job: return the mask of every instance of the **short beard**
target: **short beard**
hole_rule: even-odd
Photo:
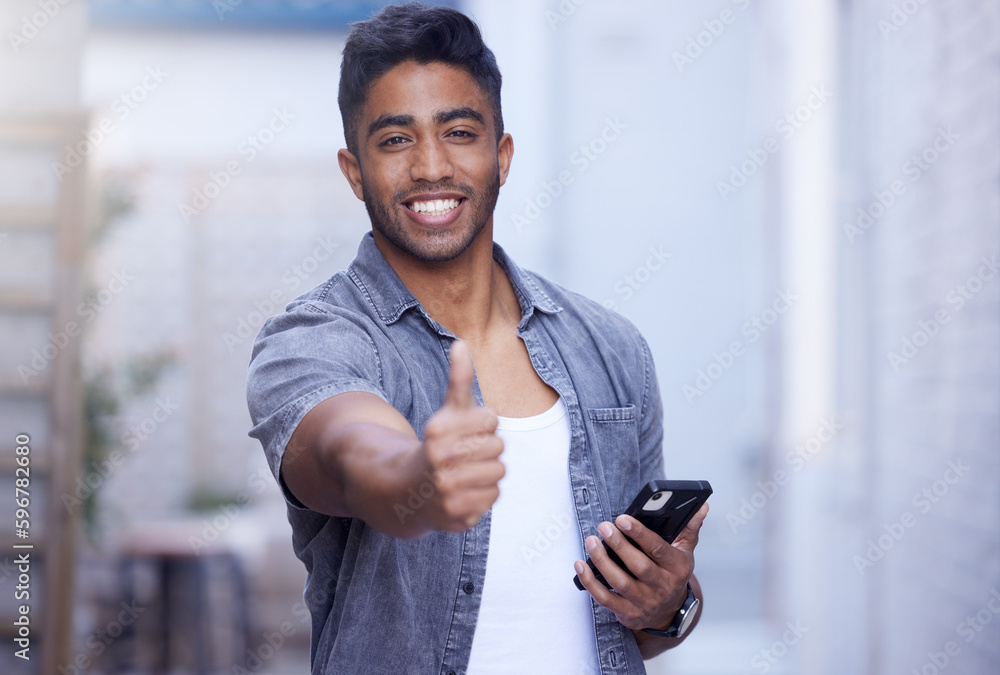
[[[390,203],[373,198],[373,194],[362,170],[361,177],[364,201],[373,229],[378,232],[395,247],[420,261],[430,263],[451,261],[464,253],[483,230],[492,215],[499,195],[500,181],[499,166],[482,194],[470,187],[446,182],[424,187],[417,192],[410,190],[401,190],[394,194]],[[450,232],[432,232],[427,236],[431,241],[421,242],[410,236],[400,219],[394,216],[393,205],[403,203],[410,195],[436,191],[458,192],[465,196],[469,207],[473,207],[472,218],[472,227],[466,231],[458,233],[459,239],[449,240]]]

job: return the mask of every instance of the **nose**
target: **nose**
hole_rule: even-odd
[[[410,168],[410,178],[415,182],[427,182],[434,183],[446,179],[452,178],[454,174],[454,168],[447,149],[439,138],[421,139],[410,154],[412,162]]]

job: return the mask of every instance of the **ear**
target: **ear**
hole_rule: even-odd
[[[500,178],[500,186],[504,185],[509,171],[514,149],[512,137],[509,133],[504,133],[498,143],[498,159]]]
[[[358,199],[363,201],[364,197],[362,183],[360,165],[356,156],[347,149],[340,149],[338,152],[338,161],[341,169]]]

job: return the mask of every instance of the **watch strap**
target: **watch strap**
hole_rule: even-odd
[[[643,628],[642,631],[654,635],[664,637],[677,638],[682,636],[681,627],[689,611],[690,612],[697,602],[693,589],[689,581],[687,587],[687,597],[675,616],[671,624],[667,629],[663,631],[650,628]]]

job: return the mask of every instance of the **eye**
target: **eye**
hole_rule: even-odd
[[[398,136],[393,136],[385,140],[380,143],[380,146],[394,146],[399,145],[407,141],[406,137]]]
[[[475,138],[477,134],[464,130],[459,129],[453,131],[448,134],[450,136],[454,136],[460,138]]]

